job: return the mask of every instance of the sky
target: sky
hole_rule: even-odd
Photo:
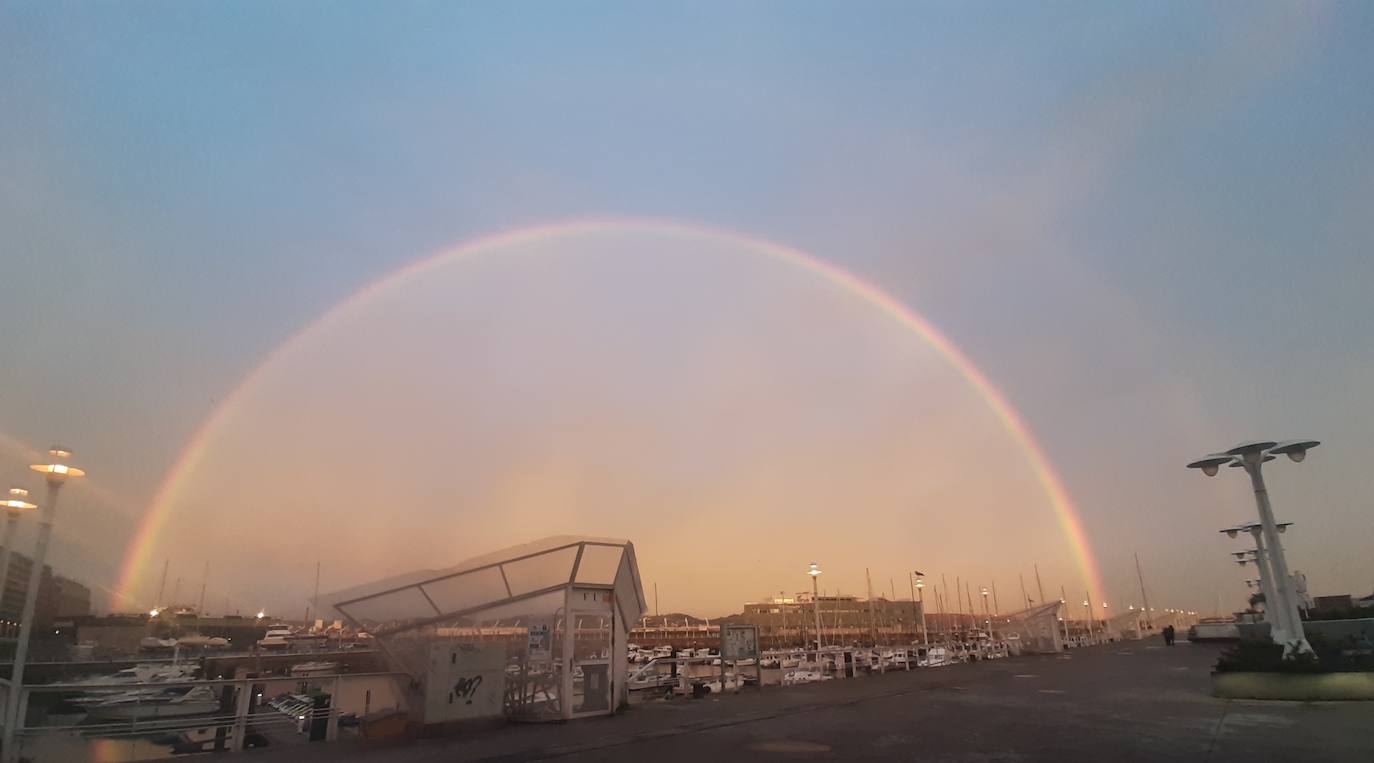
[[[854,274],[928,321],[973,361],[1023,419],[1076,505],[1112,608],[1138,602],[1132,554],[1140,554],[1153,604],[1224,613],[1242,605],[1245,574],[1226,555],[1242,546],[1215,532],[1254,515],[1249,488],[1236,472],[1208,480],[1182,464],[1245,439],[1311,437],[1325,443],[1301,465],[1275,461],[1267,474],[1290,558],[1316,595],[1374,590],[1369,472],[1374,389],[1374,214],[1373,8],[1361,3],[510,3],[5,3],[0,11],[0,481],[34,487],[24,464],[50,444],[62,443],[91,477],[63,492],[52,563],[95,588],[102,607],[138,611],[156,602],[163,561],[170,570],[163,597],[197,598],[207,562],[206,608],[294,613],[309,599],[317,560],[327,591],[561,532],[630,537],[664,609],[723,615],[746,601],[807,588],[806,563],[821,562],[828,590],[892,592],[911,569],[990,586],[1013,603],[1037,564],[1048,591],[1088,586],[1023,448],[939,350],[848,290],[758,253],[772,241]],[[419,277],[385,279],[412,264],[502,232],[589,220],[625,223],[444,261]],[[145,519],[162,504],[169,515],[122,595],[114,592]]]

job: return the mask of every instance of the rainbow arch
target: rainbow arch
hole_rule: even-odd
[[[1078,513],[1062,481],[1024,421],[999,390],[955,344],[921,316],[881,288],[840,267],[794,248],[728,231],[667,221],[610,219],[567,222],[516,229],[477,239],[405,265],[344,299],[274,348],[205,419],[165,476],[124,557],[115,591],[127,601],[137,601],[134,590],[148,564],[159,533],[176,505],[177,490],[187,474],[203,459],[206,443],[221,421],[226,419],[275,361],[293,350],[323,326],[369,302],[375,296],[452,261],[524,243],[597,232],[642,232],[700,237],[727,241],[790,265],[818,277],[887,315],[939,352],[984,401],[1023,452],[1057,518],[1082,577],[1094,591],[1105,593],[1099,568]]]

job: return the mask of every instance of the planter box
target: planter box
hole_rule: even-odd
[[[1355,672],[1312,674],[1294,674],[1263,672],[1228,672],[1212,674],[1213,695],[1221,698],[1311,701],[1342,700],[1374,700],[1374,672]]]

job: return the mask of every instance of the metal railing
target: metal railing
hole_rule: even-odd
[[[19,693],[19,713],[14,736],[21,757],[39,763],[57,763],[73,760],[147,760],[194,752],[237,751],[250,748],[340,739],[341,726],[366,715],[369,711],[405,707],[404,674],[387,672],[293,677],[289,676],[134,683],[67,683],[24,686]],[[14,689],[8,682],[0,681],[0,698],[7,703]],[[328,695],[329,702],[318,708],[313,696]]]

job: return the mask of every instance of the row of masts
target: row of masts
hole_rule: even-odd
[[[164,598],[170,563],[170,558],[166,558],[164,562],[154,606],[154,611],[161,609],[168,600]],[[313,595],[306,607],[303,621],[310,622],[311,608],[318,600],[319,595],[321,568],[321,562],[317,561],[316,565]],[[210,563],[207,559],[204,565],[199,597],[196,608],[196,613],[203,613],[205,609],[205,599],[207,591]],[[179,596],[182,577],[178,576],[174,581],[171,602],[176,602]],[[223,613],[228,615],[230,608],[230,598],[226,593]]]
[[[956,575],[955,594],[955,616],[963,618],[966,603],[969,617],[978,617],[971,591],[971,583]],[[1153,618],[1139,557],[1138,553],[1133,554],[1142,604],[1141,611],[1145,614],[1147,626],[1153,628]],[[871,572],[865,567],[870,628],[875,637],[879,628],[874,608],[874,600]],[[985,611],[988,595],[992,598],[992,615],[1000,615],[1000,606],[997,596],[995,579],[988,589],[982,589]],[[1018,573],[1022,603],[1027,610],[1036,603],[1029,597],[1025,582],[1024,573]],[[940,587],[932,584],[938,613],[947,615],[946,600]],[[1032,565],[1040,604],[1047,601],[1037,562]],[[1085,589],[1085,601],[1088,607],[1088,622],[1094,621],[1091,590]],[[659,617],[659,601],[658,586],[656,581],[653,585],[654,616]],[[891,601],[896,601],[895,578],[889,578]],[[949,591],[947,576],[941,572],[941,582],[945,591]],[[1067,605],[1068,599],[1065,587],[1061,585],[1061,601]],[[316,590],[318,597],[318,564]]]

